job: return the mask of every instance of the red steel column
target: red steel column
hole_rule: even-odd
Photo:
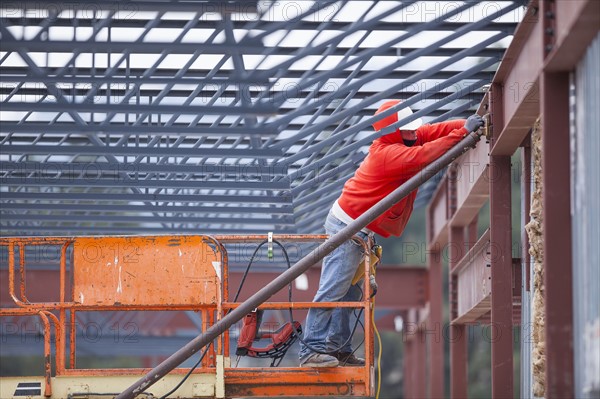
[[[510,156],[492,156],[490,158],[490,224],[491,276],[492,280],[491,301],[492,392],[492,398],[513,398],[513,336],[512,313],[512,256],[511,193],[511,161]],[[491,104],[492,125],[500,128],[494,128],[492,142],[501,133],[501,129],[504,125],[504,119],[502,103],[503,99],[502,88],[496,84],[492,86]]]
[[[414,337],[408,337],[404,342],[404,353],[403,376],[404,374],[403,383],[404,397],[409,398],[414,397],[412,389],[412,373],[414,369],[413,345],[414,341]]]
[[[509,156],[492,156],[490,164],[491,175],[490,204],[491,228],[490,232],[491,250],[491,267],[492,287],[491,300],[492,378],[492,398],[513,398],[513,337],[512,314],[512,253],[511,230],[511,164]]]
[[[428,382],[429,392],[429,397],[435,399],[444,398],[444,350],[443,327],[443,317],[442,294],[443,290],[442,283],[442,273],[441,254],[438,250],[430,254],[429,263],[429,304],[430,308],[428,334],[429,350],[429,361],[428,368],[430,377]]]
[[[467,375],[468,362],[467,343],[468,345],[467,329],[465,325],[461,324],[450,324],[450,331],[449,341],[450,351],[450,398],[466,398],[468,382]],[[456,280],[452,274],[452,270],[464,255],[464,228],[460,227],[450,227],[449,242],[449,280],[450,322],[457,317],[456,310],[457,291]]]
[[[425,335],[423,331],[419,329],[415,337],[415,355],[416,359],[415,364],[415,398],[426,398],[426,362],[427,358],[426,353],[426,348]]]
[[[543,211],[545,307],[546,351],[546,394],[548,398],[574,397],[573,333],[572,266],[571,222],[570,209],[569,112],[569,80],[568,73],[555,73],[543,72],[541,79],[541,105],[543,117],[542,129],[543,139]]]

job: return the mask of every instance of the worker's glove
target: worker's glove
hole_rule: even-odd
[[[468,131],[469,132],[474,132],[476,131],[484,125],[484,121],[482,117],[476,114],[469,117],[468,118],[465,123],[464,126]]]

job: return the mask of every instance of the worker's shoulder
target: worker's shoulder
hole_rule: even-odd
[[[400,143],[390,142],[382,142],[376,143],[374,142],[369,148],[369,154],[376,156],[378,155],[380,156],[385,154],[390,151],[400,151],[405,148],[407,148],[406,146]]]

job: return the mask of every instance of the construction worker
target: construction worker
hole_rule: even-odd
[[[421,119],[417,119],[375,140],[370,147],[368,154],[355,173],[345,184],[341,195],[332,206],[324,225],[327,235],[334,235],[390,193],[458,143],[465,135],[482,127],[484,122],[480,116],[474,115],[465,120],[459,120],[423,125]],[[301,367],[335,367],[339,365],[361,366],[365,364],[364,359],[355,356],[351,344],[350,316],[352,308],[323,309],[313,307],[308,313],[299,355]],[[352,286],[352,280],[363,256],[363,247],[349,240],[337,248],[323,260],[319,289],[313,301],[318,302],[359,301],[362,295],[362,280]],[[415,190],[357,234],[363,240],[367,241],[376,234],[385,237],[401,235],[411,215],[417,190]],[[379,131],[411,115],[412,111],[408,106],[373,123],[374,130]],[[399,104],[399,99],[386,102],[376,111],[375,115]]]

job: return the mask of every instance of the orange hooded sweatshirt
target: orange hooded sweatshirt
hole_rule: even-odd
[[[413,146],[408,147],[404,144],[399,130],[376,139],[369,148],[369,153],[359,167],[354,176],[345,183],[341,196],[338,200],[340,206],[351,218],[356,219],[371,207],[458,143],[469,132],[464,127],[465,120],[455,120],[451,121],[422,126],[417,129],[417,140]],[[413,204],[417,194],[417,188],[370,224],[366,227],[384,237],[401,235],[408,221],[413,209]]]

